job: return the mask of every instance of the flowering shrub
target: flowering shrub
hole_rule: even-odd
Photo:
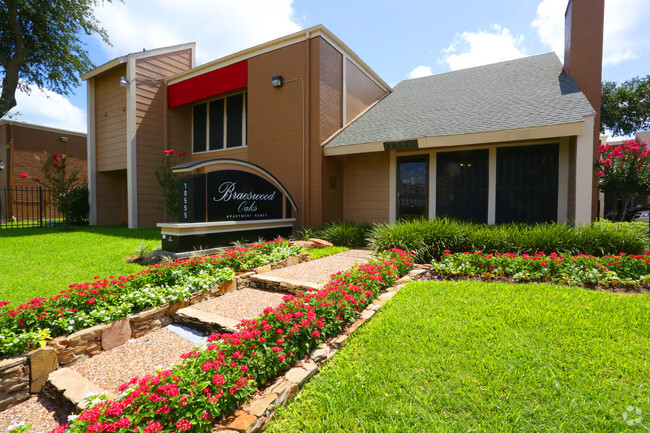
[[[52,431],[62,432],[68,427],[71,433],[78,432],[126,431],[136,426],[141,432],[182,431],[210,431],[213,419],[221,417],[248,399],[255,389],[292,365],[328,338],[336,334],[375,298],[381,290],[394,284],[397,277],[407,272],[412,265],[412,256],[402,251],[392,249],[371,262],[337,274],[319,291],[284,296],[282,304],[265,310],[263,315],[253,320],[242,321],[239,326],[241,331],[234,334],[212,334],[206,344],[182,356],[184,361],[170,370],[164,370],[140,379],[134,378],[119,389],[123,393],[113,401],[104,401],[86,410],[69,425],[64,425]]]
[[[100,323],[106,323],[126,317],[131,313],[158,306],[166,303],[189,298],[192,293],[205,290],[215,285],[232,279],[235,271],[251,268],[279,261],[297,254],[301,249],[279,238],[273,241],[254,244],[249,247],[236,248],[217,255],[176,260],[172,262],[153,265],[132,275],[106,278],[95,277],[95,281],[71,285],[59,294],[49,299],[36,298],[13,309],[8,308],[7,302],[0,302],[0,355],[18,354],[30,348],[38,347],[48,338],[72,333]]]
[[[639,140],[628,140],[619,145],[602,144],[599,148],[600,157],[598,161],[598,172],[599,180],[598,184],[600,191],[624,198],[623,213],[631,204],[632,196],[650,194],[650,150],[647,143]]]
[[[52,198],[58,210],[64,217],[64,222],[67,227],[71,221],[83,220],[87,219],[88,207],[89,209],[87,182],[79,180],[79,174],[80,170],[76,168],[68,172],[67,169],[67,163],[68,155],[64,154],[58,154],[46,155],[44,161],[34,152],[33,157],[42,164],[43,179],[31,177],[28,173],[23,173],[18,176],[24,179],[28,178],[41,183],[52,191]]]
[[[526,254],[519,256],[509,253],[490,254],[465,252],[453,254],[447,250],[438,262],[432,262],[432,270],[443,276],[461,276],[480,277],[488,279],[498,277],[510,277],[519,282],[538,281],[548,281],[576,285],[597,285],[612,286],[621,285],[641,287],[650,287],[650,252],[643,255],[628,255],[622,252],[615,256],[596,257],[585,255],[570,256],[553,253],[547,255],[543,252],[533,255]]]

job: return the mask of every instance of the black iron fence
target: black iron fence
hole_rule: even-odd
[[[52,195],[52,191],[44,187],[36,186],[18,186],[14,187],[4,187],[0,188],[0,229],[13,228],[50,227],[60,225],[64,223],[64,216],[57,207]]]

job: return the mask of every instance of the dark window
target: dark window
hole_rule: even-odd
[[[207,108],[206,104],[198,104],[193,107],[193,152],[202,152],[206,150],[206,138],[207,134],[206,127],[207,112]]]
[[[229,148],[243,146],[242,139],[243,137],[242,132],[243,110],[244,105],[243,100],[244,102],[243,94],[238,94],[227,98],[227,147]]]
[[[481,150],[446,152],[438,152],[436,156],[437,163],[436,174],[436,213],[438,217],[447,217],[483,223],[487,223],[488,207],[488,185],[489,153],[487,149]]]
[[[559,145],[555,144],[543,145],[497,148],[496,204],[496,223],[522,222],[527,223],[549,222],[557,220]]]
[[[210,144],[208,149],[212,150],[224,149],[224,98],[209,102],[210,117],[209,124],[209,138]]]
[[[245,145],[246,111],[246,93],[242,93],[194,105],[193,110],[193,149],[194,153],[246,146]]]
[[[398,219],[412,219],[420,217],[426,217],[428,213],[428,155],[417,155],[419,156],[398,157],[398,171],[397,176],[398,186],[398,192],[397,215]]]

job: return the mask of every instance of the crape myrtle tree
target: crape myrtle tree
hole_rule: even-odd
[[[599,147],[600,157],[598,161],[599,191],[614,195],[615,200],[622,199],[623,203],[623,210],[622,219],[625,218],[626,209],[632,205],[632,201],[635,196],[650,194],[650,150],[647,142],[640,142],[640,140],[628,140],[619,145],[603,144]]]
[[[17,105],[15,96],[17,91],[28,92],[30,84],[41,89],[46,88],[59,94],[68,95],[72,89],[80,84],[79,75],[91,69],[93,65],[80,38],[82,32],[88,35],[98,34],[104,42],[109,43],[108,36],[95,17],[94,12],[95,7],[111,0],[0,0],[0,75],[2,75],[2,87],[0,97],[0,118]]]

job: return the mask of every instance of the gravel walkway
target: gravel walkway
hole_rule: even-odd
[[[321,284],[323,284],[329,280],[330,275],[352,267],[355,263],[364,263],[368,261],[371,254],[369,250],[351,250],[340,253],[330,256],[271,271],[262,275],[284,278],[296,281],[300,281]]]
[[[152,373],[158,368],[168,368],[173,364],[181,361],[180,355],[192,350],[194,344],[172,332],[163,328],[136,339],[130,340],[125,344],[109,351],[103,352],[93,357],[77,363],[70,367],[92,382],[106,390],[118,393],[118,387],[136,376],[141,377]]]
[[[31,433],[48,432],[61,424],[68,423],[67,419],[68,413],[64,413],[56,404],[46,397],[37,395],[32,395],[29,399],[20,404],[10,408],[0,413],[0,432],[6,432],[9,426],[15,423],[23,422],[27,425],[32,424],[32,429],[28,431]]]
[[[271,292],[257,289],[245,288],[193,305],[192,307],[202,311],[211,312],[237,320],[254,318],[262,314],[264,309],[268,307],[273,307],[281,303],[285,293]]]

